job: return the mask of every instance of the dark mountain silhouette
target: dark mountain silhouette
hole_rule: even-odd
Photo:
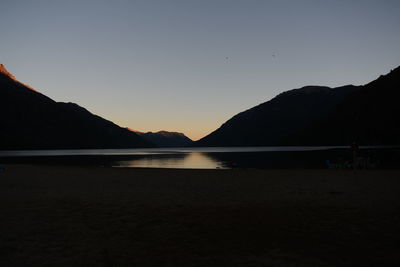
[[[160,147],[187,147],[192,145],[193,141],[182,133],[176,132],[161,131],[157,132],[149,132],[145,133],[137,132],[138,134],[153,143]]]
[[[400,107],[399,103],[400,95],[400,66],[386,75],[382,75],[377,79],[361,87],[361,89],[351,94],[323,119],[309,127],[304,131],[299,133],[287,141],[292,144],[299,142],[314,145],[323,143],[332,145],[356,143],[367,145],[400,145]]]
[[[68,103],[56,102],[48,97],[36,91],[32,88],[18,81],[9,73],[2,63],[0,66],[0,149],[70,149],[93,148],[120,148],[151,147],[155,145],[134,133],[111,122],[91,113],[78,105],[73,103]]]
[[[347,145],[353,142],[372,145],[385,145],[400,144],[400,124],[399,117],[400,111],[398,103],[400,86],[400,67],[364,86],[354,86],[350,85],[336,88],[309,86],[285,92],[266,102],[236,115],[225,123],[218,129],[195,143],[198,146],[264,146],[287,145]]]

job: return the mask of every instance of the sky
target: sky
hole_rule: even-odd
[[[192,139],[196,140],[210,133],[234,115],[270,99],[284,91],[308,85],[324,85],[333,87],[349,84],[362,85],[400,65],[400,1],[396,0],[270,0],[74,0],[0,0],[0,61],[18,79],[57,101],[77,103],[92,112],[125,127],[145,132],[162,130],[183,132]]]

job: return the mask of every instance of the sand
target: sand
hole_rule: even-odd
[[[8,165],[0,177],[0,266],[308,266],[400,266],[400,171],[281,170],[256,170],[250,169],[210,170],[135,169],[67,166],[38,166]]]

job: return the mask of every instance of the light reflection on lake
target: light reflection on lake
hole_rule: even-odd
[[[37,163],[50,164],[70,164],[125,167],[160,168],[216,169],[237,168],[327,168],[327,162],[339,163],[350,162],[353,154],[347,146],[321,146],[319,147],[222,147],[188,148],[163,148],[141,149],[89,149],[67,150],[38,150],[0,151],[0,163],[16,163],[33,164]],[[390,147],[370,146],[361,146],[358,157],[371,158],[371,162],[384,163],[379,165],[399,168],[400,149],[395,146]]]
[[[227,168],[223,162],[219,161],[205,153],[197,152],[192,152],[190,153],[173,154],[163,155],[150,155],[143,157],[127,160],[123,160],[112,163],[114,167],[131,167],[154,168],[178,168],[201,169],[222,169]]]

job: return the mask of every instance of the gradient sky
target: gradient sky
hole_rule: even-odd
[[[336,0],[278,0],[160,0],[156,1],[148,0],[61,0],[0,0],[0,60],[17,78],[57,101],[75,102],[93,112],[122,126],[144,131],[166,130],[183,132],[193,139],[198,139],[213,131],[233,115],[270,99],[280,92],[308,85],[338,86],[348,84],[364,84],[400,65],[400,0]]]

